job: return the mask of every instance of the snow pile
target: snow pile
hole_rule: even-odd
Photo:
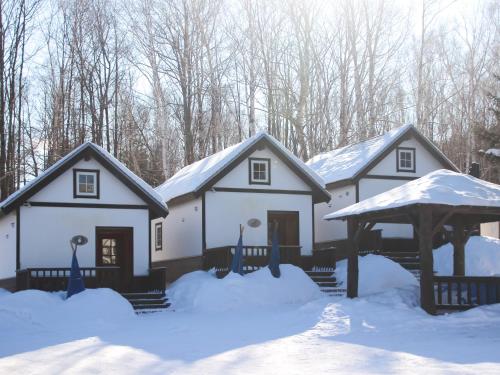
[[[1,288],[0,289],[0,297],[5,296],[11,294],[8,290]]]
[[[411,288],[419,285],[416,279],[412,274],[397,263],[383,256],[377,255],[369,254],[362,257],[358,257],[359,270],[358,293],[360,297],[372,294],[386,292],[390,289],[395,288]],[[347,286],[347,260],[343,260],[337,263],[335,274],[337,281],[345,287]]]
[[[493,207],[500,207],[500,186],[471,176],[447,170],[437,170],[417,179],[332,213],[325,216],[324,219],[338,219],[352,215],[356,215],[415,204],[434,204],[445,205],[453,207],[466,206]]]
[[[170,299],[176,310],[211,311],[222,311],[244,309],[255,307],[279,306],[285,304],[305,303],[323,296],[318,287],[302,270],[294,265],[280,265],[281,278],[274,278],[267,267],[243,276],[231,273],[222,279],[217,279],[212,273],[197,271],[184,275],[169,288],[168,293]]]
[[[500,240],[494,238],[481,236],[473,236],[468,241],[465,248],[465,276],[489,276],[500,275]],[[434,259],[434,271],[441,275],[453,275],[453,245],[448,243],[433,251]]]
[[[16,326],[21,324],[51,327],[60,325],[69,326],[73,324],[79,326],[87,324],[92,325],[100,324],[104,325],[110,322],[115,322],[133,317],[134,313],[131,304],[118,294],[110,289],[88,289],[65,300],[65,293],[61,292],[50,293],[37,290],[28,290],[5,295],[0,298],[0,332],[12,325]]]

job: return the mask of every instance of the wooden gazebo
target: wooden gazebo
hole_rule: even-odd
[[[465,276],[465,260],[464,249],[473,227],[479,223],[500,221],[500,186],[466,175],[446,170],[438,170],[408,183],[325,216],[325,220],[347,220],[349,245],[347,292],[348,297],[355,298],[358,294],[358,263],[359,241],[364,232],[371,230],[378,223],[397,223],[413,225],[419,244],[420,268],[420,287],[421,307],[431,314],[441,310],[464,309],[483,304],[500,302],[500,277],[487,277]],[[453,264],[454,276],[434,276],[433,267],[433,235],[446,229],[454,248]]]

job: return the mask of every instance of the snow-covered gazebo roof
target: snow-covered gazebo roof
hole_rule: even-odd
[[[475,222],[497,221],[500,217],[500,186],[471,176],[443,169],[432,172],[420,178],[332,213],[325,216],[325,220],[344,219],[351,217],[361,217],[376,216],[378,222],[395,222],[395,213],[408,214],[401,209],[413,206],[431,205],[442,212],[460,212],[472,215]],[[396,220],[401,223],[401,216]]]

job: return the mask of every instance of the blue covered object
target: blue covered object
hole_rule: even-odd
[[[73,251],[72,263],[71,268],[70,276],[68,282],[67,295],[67,299],[73,295],[81,292],[85,290],[84,282],[81,274],[78,262],[76,255],[76,251]]]
[[[232,272],[237,273],[238,273],[243,276],[243,251],[242,236],[242,232],[243,232],[240,228],[240,234],[237,246],[236,245],[235,253],[232,260]]]
[[[275,227],[273,231],[272,242],[272,246],[270,259],[269,266],[271,273],[275,278],[279,278],[281,274],[279,265],[280,263],[280,252],[278,236],[278,228],[276,224]]]

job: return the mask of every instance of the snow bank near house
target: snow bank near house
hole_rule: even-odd
[[[494,238],[482,236],[473,236],[467,242],[465,250],[465,276],[487,276],[500,275],[500,240]],[[433,251],[434,259],[434,270],[441,275],[453,275],[453,245],[448,243]]]
[[[5,296],[10,294],[12,293],[7,290],[2,288],[0,288],[0,289],[0,297]]]
[[[61,325],[68,326],[75,325],[79,326],[88,324],[93,325],[119,321],[123,319],[133,317],[134,313],[131,304],[117,293],[109,289],[88,289],[65,300],[65,293],[61,292],[50,293],[37,290],[28,290],[5,295],[0,298],[0,332],[12,325],[33,325],[49,327]]]
[[[397,263],[383,256],[377,255],[369,254],[365,256],[358,257],[359,273],[358,293],[360,297],[382,292],[386,292],[390,289],[395,288],[410,288],[418,285],[416,278],[412,274]],[[347,287],[347,260],[343,260],[337,263],[337,267],[335,273],[338,282],[342,282],[342,286]]]
[[[292,265],[280,265],[281,273],[281,278],[274,278],[267,267],[243,276],[231,273],[222,279],[217,279],[212,273],[197,271],[184,275],[169,288],[168,294],[173,306],[177,310],[216,311],[224,311],[260,307],[277,306],[285,304],[305,303],[323,296],[318,286],[308,277],[302,269]]]

